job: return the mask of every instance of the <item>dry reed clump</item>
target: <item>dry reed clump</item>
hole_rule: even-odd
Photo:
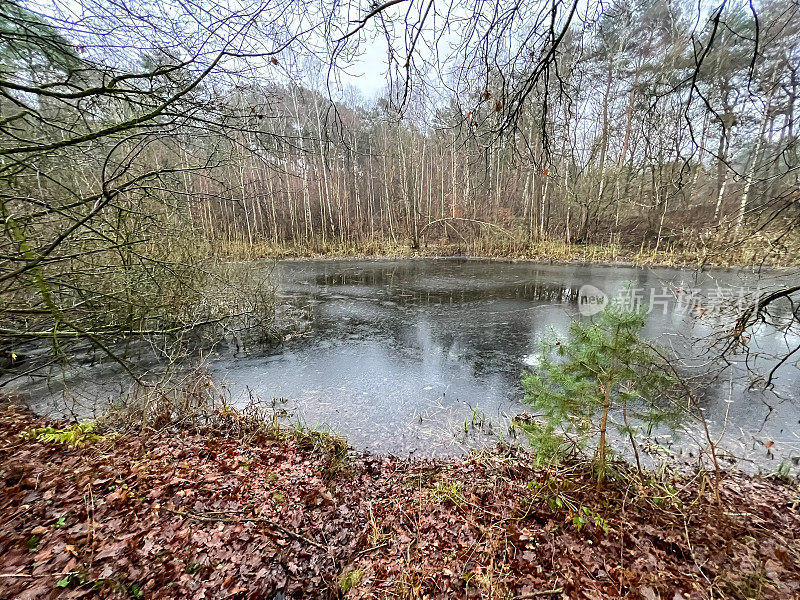
[[[246,442],[261,437],[276,437],[281,429],[280,418],[287,415],[285,411],[277,407],[275,402],[265,403],[252,394],[242,408],[234,408],[227,390],[215,384],[208,370],[200,366],[181,371],[175,368],[155,382],[139,382],[132,387],[128,394],[122,396],[110,404],[107,411],[97,422],[103,429],[124,432],[189,431],[199,433],[231,436]]]
[[[394,240],[374,238],[359,239],[341,243],[309,240],[276,243],[271,241],[249,243],[233,241],[217,244],[213,250],[216,257],[231,260],[273,259],[307,257],[345,258],[350,257],[436,257],[461,256],[554,262],[589,262],[633,264],[639,266],[684,266],[688,265],[731,266],[752,264],[754,261],[767,266],[786,267],[797,265],[800,251],[794,238],[778,238],[761,232],[740,241],[714,231],[686,239],[668,239],[633,245],[622,243],[618,234],[592,244],[577,243],[560,239],[530,240],[526,232],[520,229],[513,229],[508,233],[493,231],[482,235],[454,241],[443,238],[422,239],[415,245],[408,240]]]

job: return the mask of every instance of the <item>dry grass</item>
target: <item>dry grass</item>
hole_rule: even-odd
[[[623,245],[612,237],[609,241],[595,244],[575,244],[559,240],[529,241],[521,234],[512,236],[495,233],[489,233],[459,243],[446,240],[423,240],[416,249],[408,242],[369,238],[342,243],[336,242],[305,241],[281,243],[263,241],[252,244],[234,241],[217,244],[215,250],[216,257],[228,259],[245,259],[307,257],[311,258],[384,257],[390,258],[462,256],[555,262],[577,262],[624,263],[639,266],[728,266],[762,264],[766,266],[795,266],[800,264],[800,248],[786,241],[776,244],[768,234],[754,234],[734,243],[720,233],[703,237],[702,243],[690,242],[665,241],[632,247]]]

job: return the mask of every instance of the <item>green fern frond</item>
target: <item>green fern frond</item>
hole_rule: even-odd
[[[102,435],[94,433],[97,426],[95,420],[86,420],[66,428],[58,429],[51,427],[33,428],[21,434],[22,437],[45,443],[63,444],[76,447],[102,439]]]

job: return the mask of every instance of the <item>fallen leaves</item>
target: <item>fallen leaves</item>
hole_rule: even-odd
[[[19,444],[18,431],[49,425],[26,412],[0,409],[0,598],[112,597],[177,598],[479,598],[691,598],[720,597],[758,581],[761,597],[786,598],[800,593],[800,493],[781,482],[731,476],[722,484],[723,510],[700,497],[698,478],[674,482],[678,497],[669,508],[655,508],[650,490],[611,484],[600,498],[587,472],[552,473],[533,469],[525,455],[484,454],[457,462],[416,461],[374,456],[354,457],[349,468],[330,479],[329,458],[288,438],[249,445],[230,438],[186,434],[153,436],[142,451],[140,439],[130,436],[73,449],[30,440]],[[558,503],[544,494],[561,490]],[[574,515],[587,515],[577,528]]]

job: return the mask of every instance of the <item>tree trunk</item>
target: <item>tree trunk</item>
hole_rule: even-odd
[[[605,478],[607,465],[606,450],[606,437],[609,409],[610,411],[610,400],[611,386],[607,384],[603,384],[601,388],[604,398],[603,410],[600,427],[600,437],[598,451],[598,463],[597,467],[598,475],[598,489],[600,489]]]

